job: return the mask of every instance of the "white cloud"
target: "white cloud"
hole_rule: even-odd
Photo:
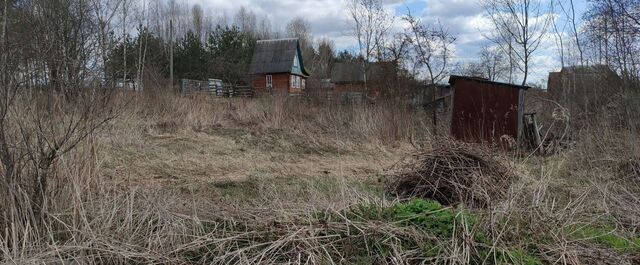
[[[352,49],[357,41],[350,34],[349,17],[345,0],[202,0],[188,0],[187,2],[192,4],[199,3],[212,17],[224,13],[232,17],[242,5],[248,8],[259,17],[267,17],[271,21],[273,29],[283,29],[290,20],[297,16],[303,17],[310,22],[313,35],[317,37],[327,37],[333,40],[338,49]],[[457,38],[454,62],[463,62],[477,59],[481,46],[491,44],[485,37],[491,30],[491,26],[487,18],[483,15],[483,11],[478,1],[466,0],[384,0],[385,9],[398,15],[392,28],[396,32],[402,30],[404,24],[400,17],[409,8],[412,13],[419,15],[424,22],[429,23],[439,21],[451,31]],[[532,81],[536,81],[546,76],[549,71],[559,67],[555,47],[555,43],[551,34],[547,34],[545,40],[533,62]]]
[[[424,11],[425,15],[446,18],[467,17],[471,17],[482,13],[482,10],[480,6],[477,1],[461,0],[426,0],[427,7]]]

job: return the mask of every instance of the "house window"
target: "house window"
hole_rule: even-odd
[[[303,81],[301,77],[300,76],[292,75],[291,76],[291,87],[294,88],[303,88]]]
[[[290,81],[291,85],[291,88],[301,88],[301,76],[291,75]]]
[[[266,87],[268,88],[272,88],[273,86],[273,84],[272,75],[266,75]]]
[[[294,58],[293,66],[297,68],[298,66],[299,68],[299,60],[297,54],[296,54]]]
[[[304,89],[306,88],[306,80],[305,79],[301,79],[301,88]]]

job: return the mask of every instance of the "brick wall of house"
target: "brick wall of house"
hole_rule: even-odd
[[[289,78],[290,74],[284,73],[282,74],[272,74],[272,83],[274,92],[284,93],[288,93],[290,89],[290,83]],[[252,82],[252,86],[257,90],[266,90],[266,75],[256,75]]]
[[[287,73],[283,73],[281,74],[272,74],[273,92],[278,93],[302,93],[303,90],[300,88],[295,88],[291,87],[291,75]],[[262,90],[266,90],[266,75],[257,75],[252,82],[252,86],[258,91]]]

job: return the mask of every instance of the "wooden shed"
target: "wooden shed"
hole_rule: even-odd
[[[451,76],[449,82],[453,90],[453,107],[451,119],[451,132],[453,137],[462,141],[502,145],[509,141],[503,136],[507,136],[514,140],[519,141],[522,130],[522,124],[524,112],[524,102],[526,90],[530,87],[490,81],[482,78],[459,76]]]
[[[302,92],[306,86],[306,80],[309,75],[305,68],[298,39],[296,38],[288,38],[286,39],[258,40],[254,52],[250,68],[250,72],[253,76],[252,85],[258,92],[261,90],[276,93],[284,93],[297,94]]]
[[[335,63],[331,70],[331,82],[333,85],[335,91],[340,93],[349,92],[358,92],[365,93],[372,97],[377,97],[386,87],[393,86],[397,80],[396,65],[391,62],[372,62],[367,64],[366,78],[367,80],[367,91],[365,91],[365,74],[363,62],[343,62],[341,63]]]
[[[593,65],[589,66],[573,66],[563,67],[560,72],[553,72],[549,73],[547,90],[554,100],[570,110],[572,114],[593,113],[601,109],[601,107],[609,103],[609,98],[623,89],[623,81],[617,73],[608,66],[604,65]]]

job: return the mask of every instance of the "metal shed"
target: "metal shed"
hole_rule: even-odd
[[[482,78],[459,76],[451,76],[449,82],[453,89],[453,107],[451,119],[451,132],[453,137],[462,141],[504,145],[507,140],[504,136],[510,137],[514,140],[519,141],[522,130],[522,124],[524,112],[524,99],[526,91],[529,87],[491,81]]]

